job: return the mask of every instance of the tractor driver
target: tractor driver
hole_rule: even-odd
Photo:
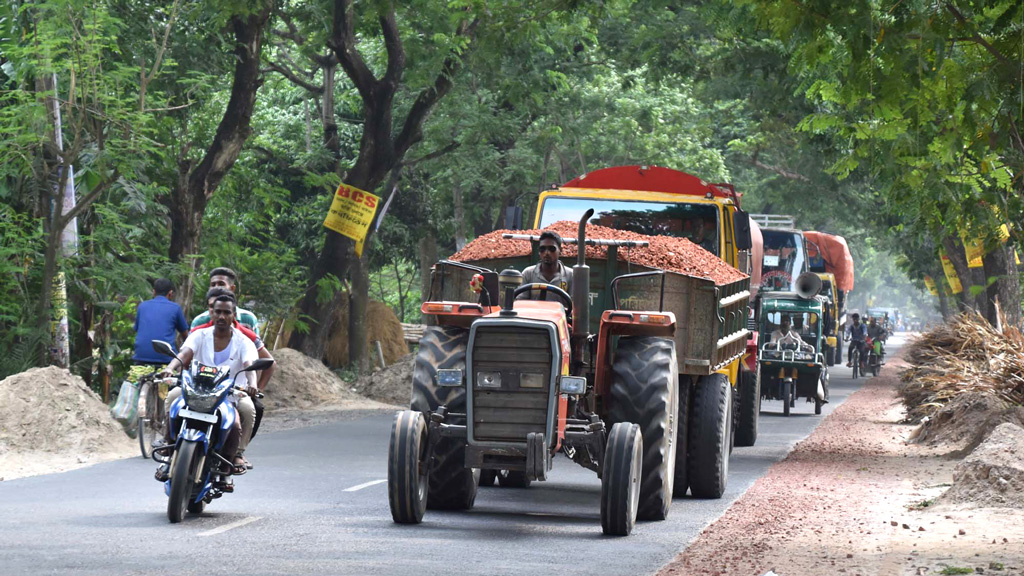
[[[542,283],[553,285],[571,294],[572,270],[563,265],[559,258],[561,254],[562,239],[558,233],[548,230],[543,230],[539,238],[539,251],[540,263],[526,268],[523,272],[523,284]],[[557,301],[558,297],[548,292],[545,299]],[[531,298],[527,293],[523,293],[520,298]]]

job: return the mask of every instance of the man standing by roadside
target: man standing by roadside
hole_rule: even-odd
[[[210,272],[209,277],[209,284],[208,288],[223,288],[229,290],[237,299],[237,275],[232,269],[224,267],[217,267]],[[247,327],[259,336],[258,320],[254,313],[237,306],[235,317],[238,322]],[[205,311],[194,318],[191,324],[192,329],[211,321],[211,317],[209,311]]]
[[[181,307],[172,300],[174,293],[174,284],[166,278],[159,278],[153,284],[153,299],[139,303],[137,309],[134,327],[136,334],[133,362],[141,364],[164,365],[171,361],[170,357],[158,353],[153,349],[152,340],[167,341],[177,353],[176,332],[187,336],[189,329]]]

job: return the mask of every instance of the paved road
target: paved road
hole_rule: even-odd
[[[204,514],[177,525],[167,524],[164,491],[152,478],[153,463],[137,458],[107,463],[65,473],[0,482],[0,572],[2,576],[28,574],[221,574],[236,570],[242,574],[374,574],[378,575],[477,574],[490,576],[509,573],[634,575],[653,573],[672,558],[800,440],[808,435],[821,419],[813,415],[813,405],[799,402],[792,417],[781,417],[781,402],[764,402],[757,447],[736,449],[732,456],[727,494],[720,500],[676,499],[667,521],[639,523],[630,538],[602,537],[599,518],[599,480],[590,472],[560,457],[549,481],[526,489],[482,488],[472,512],[429,512],[421,526],[398,526],[390,518],[384,480],[391,414],[376,413],[335,423],[260,436],[249,452],[258,469],[237,480],[237,492],[213,502]],[[851,381],[846,367],[834,368],[829,413],[865,381]]]

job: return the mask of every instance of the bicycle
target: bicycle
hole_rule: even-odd
[[[167,424],[167,416],[164,402],[168,390],[167,381],[156,379],[161,368],[157,367],[150,372],[139,377],[138,381],[140,386],[139,401],[136,423],[137,436],[143,458],[147,459],[152,457],[154,443],[158,438],[163,438]]]

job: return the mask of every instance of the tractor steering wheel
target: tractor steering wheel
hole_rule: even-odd
[[[520,286],[513,291],[513,297],[517,297],[521,294],[535,289],[540,291],[540,295],[539,300],[547,300],[546,296],[549,291],[557,297],[566,310],[566,314],[571,317],[572,309],[573,308],[571,296],[561,288],[550,284],[542,283],[531,283]]]

